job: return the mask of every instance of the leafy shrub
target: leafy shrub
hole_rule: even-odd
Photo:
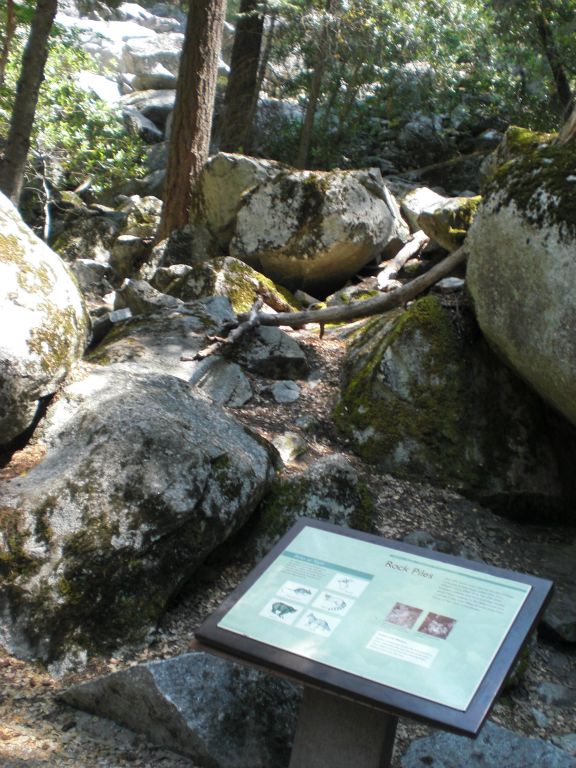
[[[93,59],[81,49],[73,34],[57,31],[53,37],[45,72],[45,79],[41,89],[33,133],[33,141],[26,181],[32,185],[38,174],[39,161],[47,180],[60,188],[74,188],[89,178],[95,195],[111,189],[128,178],[142,176],[144,172],[144,145],[138,138],[127,133],[120,113],[77,84],[78,74],[82,71],[97,72],[97,66]],[[7,135],[24,42],[22,33],[17,40],[8,65],[5,85],[0,91],[0,140]]]

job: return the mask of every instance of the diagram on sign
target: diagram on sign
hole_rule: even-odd
[[[330,616],[323,615],[308,609],[304,614],[296,626],[309,632],[326,637],[330,636],[341,620]]]
[[[289,625],[293,624],[294,620],[300,615],[302,610],[299,606],[291,604],[287,602],[275,599],[268,602],[260,613],[261,616]]]
[[[321,592],[317,599],[313,602],[313,607],[332,614],[342,616],[346,614],[355,601],[349,598],[344,598],[340,595],[324,591]]]
[[[317,594],[318,590],[307,585],[292,581],[287,581],[280,589],[278,592],[278,596],[304,604],[309,603],[313,598]]]
[[[337,573],[327,586],[327,589],[343,593],[355,598],[360,597],[370,582],[366,580],[344,573]]]

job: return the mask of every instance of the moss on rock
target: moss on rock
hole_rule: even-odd
[[[451,486],[513,515],[532,517],[563,509],[566,504],[558,477],[557,456],[547,431],[545,410],[539,400],[499,362],[482,338],[469,309],[444,307],[438,297],[430,296],[415,302],[402,316],[392,320],[378,318],[365,326],[352,343],[346,361],[341,399],[333,415],[337,428],[350,439],[358,455],[400,476],[429,480],[438,484]]]
[[[561,238],[573,239],[576,235],[576,156],[571,145],[553,145],[551,134],[539,134],[515,127],[506,132],[505,147],[496,157],[499,162],[485,184],[484,196],[491,199],[491,209],[495,212],[513,203],[528,223],[536,227],[557,226]]]

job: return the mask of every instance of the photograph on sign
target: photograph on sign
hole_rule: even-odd
[[[351,674],[462,712],[467,709],[531,591],[530,584],[351,536],[313,526],[304,526],[217,623],[219,628]]]

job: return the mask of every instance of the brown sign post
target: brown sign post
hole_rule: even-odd
[[[195,633],[204,648],[259,666],[305,685],[305,689],[290,768],[383,768],[390,765],[398,716],[406,716],[437,727],[473,737],[477,735],[522,648],[552,594],[552,582],[304,518],[293,527],[235,591]]]

